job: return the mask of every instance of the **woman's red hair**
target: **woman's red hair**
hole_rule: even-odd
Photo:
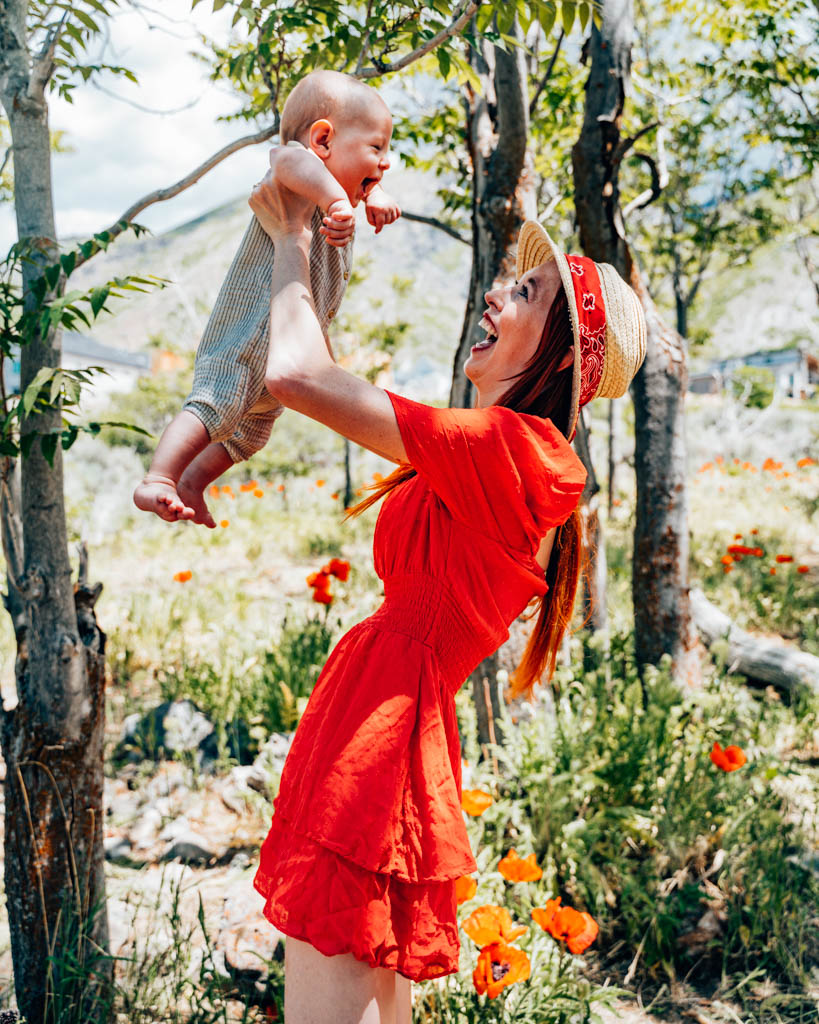
[[[543,597],[534,599],[529,618],[537,614],[537,620],[520,663],[510,680],[510,696],[531,695],[534,685],[545,675],[548,680],[552,677],[560,644],[572,615],[582,560],[582,536],[578,512],[574,511],[567,521],[557,530],[545,575],[549,590]],[[538,347],[528,365],[518,374],[496,404],[527,414],[549,419],[566,437],[570,428],[572,366],[559,370],[560,363],[574,345],[567,299],[561,287],[548,312]],[[346,518],[356,516],[377,502],[395,487],[416,474],[410,464],[403,464],[374,487],[374,493],[346,511]]]

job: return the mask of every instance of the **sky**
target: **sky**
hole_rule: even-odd
[[[139,80],[138,86],[108,74],[98,78],[99,86],[78,84],[73,105],[51,93],[49,104],[52,130],[63,131],[63,141],[73,152],[53,155],[53,182],[58,237],[90,235],[114,222],[136,199],[178,180],[227,143],[259,129],[245,122],[220,123],[216,118],[239,109],[239,98],[226,86],[207,81],[206,67],[190,55],[198,46],[198,31],[226,41],[231,12],[224,10],[213,15],[210,0],[205,0],[191,13],[191,0],[146,0],[156,8],[151,14],[125,9],[111,19],[105,61],[133,69]],[[248,192],[265,171],[268,143],[245,148],[225,160],[199,182],[175,198],[148,208],[137,219],[158,234]],[[0,206],[0,246],[4,253],[17,237],[12,204]],[[159,114],[137,109],[132,104],[164,112]]]

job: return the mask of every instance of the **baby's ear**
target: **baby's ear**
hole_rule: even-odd
[[[335,133],[332,123],[326,119],[319,119],[312,123],[309,132],[309,148],[321,158],[326,160],[329,157]]]

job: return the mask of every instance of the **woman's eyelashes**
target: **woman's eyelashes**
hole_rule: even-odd
[[[528,289],[525,284],[521,284],[518,288],[518,295],[522,297],[526,301],[528,302]]]

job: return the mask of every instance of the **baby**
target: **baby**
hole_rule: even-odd
[[[216,525],[204,501],[204,489],[236,462],[248,459],[265,445],[282,406],[265,390],[264,377],[269,345],[276,342],[268,337],[273,244],[254,216],[228,272],[197,351],[192,391],[184,406],[163,432],[146,476],[134,492],[134,503],[142,510],[154,512],[166,521],[190,520],[212,528]],[[310,254],[310,279],[316,310],[330,348],[327,331],[345,291],[352,264],[353,208],[364,200],[368,221],[378,233],[401,215],[398,206],[378,185],[388,166],[392,124],[391,114],[376,90],[344,74],[323,70],[306,75],[290,93],[282,111],[279,139],[290,148],[276,163],[276,176],[286,188],[315,203]]]

